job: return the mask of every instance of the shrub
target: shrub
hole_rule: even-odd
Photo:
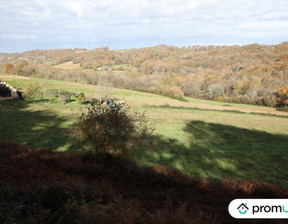
[[[23,97],[27,99],[29,99],[42,98],[43,94],[42,86],[38,83],[30,83],[26,89],[25,93],[24,91],[24,95]]]
[[[86,102],[92,104],[99,105],[100,104],[100,100],[96,98],[92,97],[93,98],[88,98]]]
[[[67,91],[61,91],[59,94],[59,98],[60,102],[64,104],[69,103],[70,103],[71,99],[71,97],[75,95],[74,93]]]
[[[0,96],[3,97],[10,97],[11,95],[11,90],[8,88],[10,87],[8,87],[4,84],[0,84]]]
[[[264,105],[270,107],[275,107],[277,104],[277,99],[275,95],[271,95],[269,96],[265,96],[264,99]]]
[[[205,95],[208,99],[212,99],[213,100],[220,96],[224,95],[224,87],[222,85],[218,84],[213,84],[207,87]]]
[[[223,96],[218,96],[216,99],[217,102],[224,102],[225,101]]]
[[[155,89],[155,92],[161,94],[166,95],[170,97],[178,97],[182,98],[184,97],[184,93],[183,92],[179,86],[174,86],[166,85],[160,84],[162,85],[157,85]]]
[[[47,89],[45,92],[46,96],[50,97],[57,98],[59,94],[59,91],[56,89]]]
[[[283,106],[285,107],[278,107],[277,110],[280,111],[288,112],[288,106]]]
[[[240,94],[242,91],[242,87],[241,83],[240,83],[236,81],[236,82],[233,83],[232,86],[233,93],[236,95]]]
[[[74,128],[71,132],[71,136],[76,138],[82,142],[85,146],[84,151],[101,155],[109,153],[128,159],[130,158],[129,150],[137,144],[137,146],[141,145],[148,138],[154,129],[148,125],[148,120],[145,114],[135,111],[133,111],[129,108],[117,105],[107,106],[97,106],[93,104],[91,106],[87,107],[88,111],[87,113],[83,112],[75,124]]]
[[[277,95],[278,106],[288,106],[288,85],[287,87],[283,87],[278,90]]]
[[[250,101],[250,97],[248,95],[244,95],[240,97],[240,103],[244,104],[248,104]]]
[[[240,97],[238,96],[233,96],[231,97],[230,98],[230,102],[233,103],[238,103],[239,105],[240,101]]]
[[[13,66],[14,68],[13,64],[10,63],[6,63],[5,66],[5,74],[11,74],[13,71]]]
[[[256,97],[258,92],[254,89],[250,89],[247,91],[247,95],[250,97]]]
[[[185,96],[199,97],[201,95],[201,91],[200,90],[199,85],[195,84],[197,83],[190,82],[186,82],[182,84],[181,88]]]
[[[264,105],[263,98],[258,98],[256,99],[257,105],[262,106]]]
[[[80,104],[83,104],[85,101],[85,97],[84,93],[79,93],[79,94],[75,96],[76,101]]]
[[[71,98],[68,98],[68,97],[64,95],[60,95],[59,97],[59,101],[63,104],[71,103],[70,102]]]

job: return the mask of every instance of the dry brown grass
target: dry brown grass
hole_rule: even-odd
[[[79,62],[78,64],[74,64],[72,63],[74,62],[71,61],[67,62],[53,66],[53,67],[67,70],[76,70],[83,69],[81,68]]]
[[[31,78],[29,77],[20,76],[14,75],[0,75],[1,79],[5,79],[5,81],[18,79],[27,80],[31,80]]]
[[[229,202],[236,198],[288,198],[288,189],[279,187],[269,184],[260,184],[256,182],[236,181],[225,179],[218,182],[211,179],[205,179],[184,175],[175,169],[168,169],[157,165],[149,168],[139,168],[133,163],[112,158],[107,165],[93,162],[84,163],[80,154],[64,152],[53,152],[49,150],[28,148],[16,143],[0,142],[0,162],[1,166],[0,173],[1,178],[0,187],[0,223],[7,223],[58,223],[84,223],[88,224],[99,223],[121,223],[126,224],[137,223],[141,224],[156,223],[163,224],[182,223],[239,223],[229,215],[227,210]],[[253,220],[253,223],[268,223],[267,220]],[[285,220],[273,220],[273,223],[286,223]]]

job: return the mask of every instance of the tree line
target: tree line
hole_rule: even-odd
[[[106,47],[92,50],[80,49],[38,50],[5,56],[0,58],[1,65],[0,69],[2,73],[33,77],[70,81],[98,85],[109,85],[115,87],[136,90],[144,90],[176,97],[182,97],[186,96],[227,102],[263,105],[271,107],[282,106],[288,106],[286,92],[283,96],[283,89],[288,89],[288,41],[277,45],[265,45],[253,44],[242,46],[192,46],[180,48],[172,46],[161,45],[153,47],[119,51],[113,51]],[[68,62],[80,65],[80,69],[61,69],[53,66]]]

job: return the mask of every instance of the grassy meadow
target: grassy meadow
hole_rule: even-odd
[[[267,182],[283,186],[288,184],[287,170],[288,166],[288,113],[278,111],[274,108],[246,105],[207,101],[198,99],[186,98],[188,102],[180,101],[166,97],[148,93],[74,83],[42,79],[0,75],[0,79],[4,80],[11,85],[24,89],[31,83],[39,83],[44,91],[48,89],[65,90],[75,92],[82,92],[91,97],[102,97],[106,95],[111,97],[124,98],[125,102],[135,108],[146,112],[151,121],[155,126],[155,132],[148,149],[135,148],[131,153],[138,164],[142,166],[148,166],[158,164],[164,166],[177,168],[184,173],[207,178],[219,179],[224,178],[254,180],[261,182]],[[56,99],[47,98],[45,95],[40,99],[21,101],[8,101],[0,102],[0,140],[17,142],[37,148],[43,148],[60,151],[81,151],[81,145],[69,137],[69,130],[73,127],[73,123],[80,112],[81,107],[76,101],[63,105]]]

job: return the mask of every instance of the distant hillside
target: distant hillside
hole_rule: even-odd
[[[267,45],[253,44],[241,46],[237,45],[231,46],[190,46],[181,48],[164,45],[136,49],[111,51],[108,47],[99,48],[91,50],[79,49],[37,50],[15,54],[0,58],[1,67],[0,72],[12,73],[24,76],[65,80],[92,84],[107,83],[112,86],[127,89],[151,91],[162,94],[177,97],[189,96],[224,102],[265,105],[271,107],[284,106],[285,99],[279,102],[280,97],[276,92],[282,87],[288,86],[288,41],[277,45]],[[6,63],[12,63],[7,70]]]
[[[0,51],[0,57],[6,56],[10,54],[8,53],[1,53]]]

